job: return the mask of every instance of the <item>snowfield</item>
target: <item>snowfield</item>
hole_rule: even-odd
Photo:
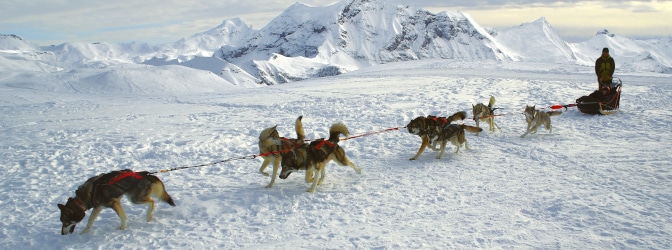
[[[672,177],[670,153],[672,88],[670,75],[649,73],[617,74],[624,81],[621,112],[607,116],[585,115],[573,107],[553,119],[553,133],[544,130],[520,139],[526,127],[522,110],[528,104],[543,108],[555,104],[568,104],[597,87],[591,68],[571,65],[473,61],[435,60],[381,65],[338,76],[259,88],[227,88],[212,92],[210,86],[169,85],[180,81],[157,84],[157,75],[165,74],[166,67],[147,68],[147,82],[141,90],[114,85],[115,80],[92,78],[84,92],[73,88],[46,88],[53,79],[45,76],[42,82],[23,85],[4,73],[0,78],[0,189],[4,197],[0,201],[0,244],[7,249],[429,249],[672,249]],[[341,141],[350,159],[362,168],[362,175],[333,163],[328,164],[326,180],[315,193],[307,193],[302,171],[277,182],[272,189],[263,188],[271,180],[258,172],[262,159],[233,159],[258,154],[257,139],[262,129],[277,125],[282,136],[294,137],[293,120],[301,114],[308,139],[325,138],[332,122],[345,122],[353,136],[405,126],[411,119],[428,114],[446,116],[461,110],[471,114],[471,105],[487,101],[490,95],[495,96],[500,130],[466,135],[471,149],[455,154],[451,145],[443,159],[435,159],[437,153],[427,149],[418,160],[410,161],[422,140],[402,129]],[[61,236],[58,203],[64,203],[87,178],[101,173],[128,168],[139,171],[154,171],[207,164],[158,174],[177,203],[175,208],[159,202],[152,222],[144,222],[146,206],[131,205],[125,198],[123,204],[129,217],[127,230],[116,230],[120,222],[111,208],[103,211],[89,234],[79,235],[86,222],[80,224],[73,235]],[[464,123],[474,125],[468,118]]]

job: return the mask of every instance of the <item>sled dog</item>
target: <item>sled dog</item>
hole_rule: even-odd
[[[536,110],[535,105],[531,106],[527,105],[524,112],[527,124],[527,128],[525,133],[521,135],[521,139],[530,133],[536,133],[539,126],[542,125],[551,133],[552,131],[551,116],[556,116],[562,114],[562,111],[542,111]]]
[[[326,164],[333,160],[337,163],[343,166],[349,166],[355,170],[358,174],[361,174],[361,169],[355,164],[349,160],[343,148],[338,145],[340,133],[346,136],[349,136],[349,130],[343,123],[336,123],[331,126],[329,131],[330,135],[328,139],[320,138],[322,139],[315,140],[308,144],[304,148],[300,148],[299,151],[304,151],[307,158],[306,164],[302,165],[288,165],[283,164],[280,176],[281,180],[287,178],[292,172],[305,169],[314,174],[311,187],[306,191],[315,192],[317,185],[322,184],[326,174]]]
[[[272,188],[278,174],[280,164],[299,168],[307,164],[305,150],[301,150],[301,148],[305,148],[306,144],[304,140],[305,136],[304,130],[302,126],[302,116],[299,116],[295,122],[295,130],[298,138],[293,139],[280,137],[276,126],[264,129],[259,136],[259,144],[260,154],[264,160],[259,170],[259,172],[265,176],[270,176],[264,169],[271,163],[273,163],[273,172],[270,183],[265,188]],[[312,172],[306,171],[306,182],[312,182]],[[307,168],[303,167],[303,171]]]
[[[455,113],[449,117],[423,116],[415,118],[406,126],[409,133],[416,135],[422,138],[422,143],[418,152],[409,160],[416,160],[424,151],[428,144],[433,150],[438,151],[436,145],[440,142],[443,146],[440,153],[436,158],[441,159],[445,149],[445,144],[450,138],[453,135],[447,131],[443,131],[454,121],[466,119],[466,112],[461,111]],[[479,132],[483,130],[476,127],[468,126],[463,128],[470,132]]]
[[[457,148],[455,153],[458,153],[461,146],[464,145],[467,151],[469,149],[468,144],[465,135],[465,131],[473,133],[477,133],[482,131],[482,129],[478,127],[461,124],[449,124],[442,129],[441,134],[438,138],[445,138],[444,140],[440,140],[441,144],[439,157],[438,155],[436,159],[440,159],[443,156],[447,142],[450,141]]]
[[[501,129],[494,121],[494,110],[493,106],[495,102],[494,96],[490,96],[489,102],[487,106],[482,103],[477,104],[472,106],[473,119],[475,119],[476,127],[480,127],[479,122],[484,120],[489,126],[489,131],[494,132],[496,127],[501,130]],[[477,131],[476,136],[480,135]]]
[[[82,234],[89,232],[94,222],[100,213],[105,208],[112,208],[121,220],[121,224],[119,230],[125,229],[127,225],[127,217],[124,210],[121,205],[121,197],[126,195],[133,204],[148,204],[147,217],[147,222],[151,221],[155,205],[154,199],[150,198],[153,196],[167,203],[172,206],[176,206],[170,195],[166,192],[163,182],[157,177],[147,172],[137,172],[127,169],[98,175],[89,179],[76,190],[76,196],[68,198],[66,204],[57,204],[61,212],[60,219],[62,226],[61,234],[64,235],[73,233],[76,225],[84,219],[87,210],[93,208],[93,211],[89,217],[88,222]]]

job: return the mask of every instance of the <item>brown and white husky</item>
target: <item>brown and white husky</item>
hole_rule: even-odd
[[[152,196],[173,206],[175,206],[173,199],[165,190],[164,184],[159,178],[148,172],[137,172],[127,169],[101,174],[90,178],[76,190],[76,196],[68,198],[66,204],[57,204],[61,212],[60,219],[62,226],[61,234],[64,235],[73,233],[76,225],[84,219],[86,211],[93,208],[93,211],[89,217],[88,223],[81,234],[89,232],[94,222],[100,213],[105,208],[112,208],[122,221],[119,230],[125,229],[127,225],[127,217],[121,203],[122,196],[126,195],[133,204],[148,204],[147,217],[147,222],[151,221],[155,207],[155,203]]]

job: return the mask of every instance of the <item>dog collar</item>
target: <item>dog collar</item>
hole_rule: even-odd
[[[83,210],[87,210],[86,209],[81,199],[80,199],[76,197],[74,200],[78,206],[80,206]]]

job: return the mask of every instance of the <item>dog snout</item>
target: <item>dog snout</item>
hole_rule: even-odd
[[[63,224],[61,232],[62,235],[72,234],[74,232],[76,224]]]

